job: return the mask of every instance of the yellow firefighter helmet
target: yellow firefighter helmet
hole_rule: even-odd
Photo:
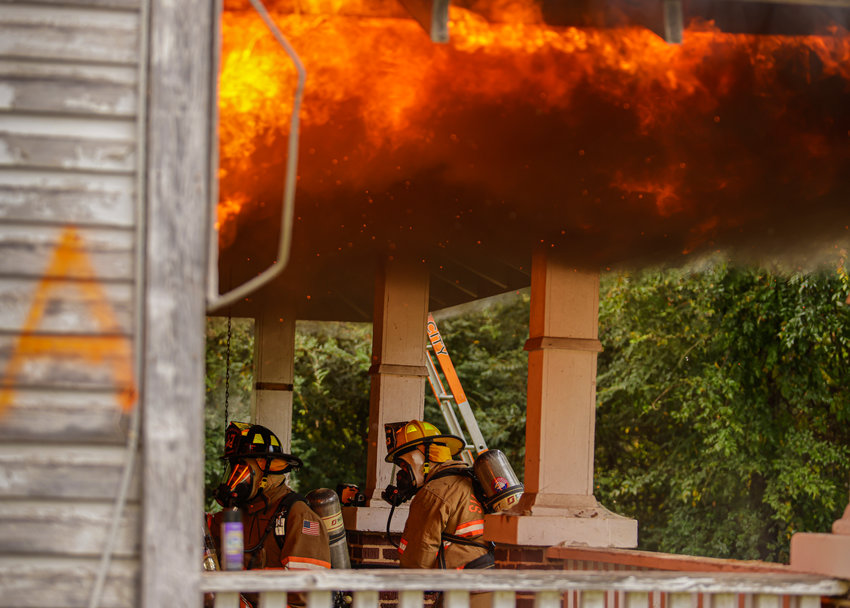
[[[386,462],[394,462],[402,455],[420,447],[427,446],[428,450],[425,457],[432,462],[438,463],[449,460],[463,449],[464,443],[458,436],[441,434],[438,428],[430,423],[417,420],[412,420],[408,422],[385,424],[387,451]],[[424,447],[421,451],[425,452]]]

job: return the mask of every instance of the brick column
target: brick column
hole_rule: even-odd
[[[369,426],[367,463],[367,484],[365,490],[368,507],[344,508],[346,529],[364,531],[384,531],[390,506],[380,498],[381,492],[390,481],[393,466],[384,462],[386,451],[384,423],[421,418],[424,412],[424,394],[427,371],[425,365],[425,328],[428,311],[428,273],[424,264],[417,262],[388,259],[377,276],[374,307]],[[406,518],[407,509],[403,507],[393,516],[393,528],[400,531]]]
[[[272,307],[267,303],[255,321],[254,362],[254,389],[252,394],[251,413],[252,421],[267,427],[273,431],[281,441],[284,451],[289,451],[291,445],[295,336],[295,315],[293,306],[285,304]]]
[[[593,456],[595,440],[595,405],[596,359],[601,346],[598,340],[598,311],[599,277],[597,272],[581,271],[543,253],[533,256],[531,292],[530,336],[525,348],[529,352],[526,434],[525,492],[519,504],[509,515],[489,515],[486,520],[486,535],[494,541],[522,545],[553,545],[563,542],[576,542],[598,547],[632,547],[637,545],[637,522],[614,514],[599,505],[593,494]]]

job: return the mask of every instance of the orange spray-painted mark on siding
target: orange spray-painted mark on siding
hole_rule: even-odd
[[[36,290],[29,312],[0,383],[0,417],[7,410],[14,398],[14,383],[26,362],[36,358],[73,360],[110,365],[112,377],[119,392],[119,403],[123,411],[129,411],[135,403],[137,395],[133,370],[133,358],[130,340],[120,333],[120,327],[87,255],[83,248],[82,238],[73,227],[67,227],[63,232],[49,264]],[[64,335],[36,333],[44,318],[46,309],[58,290],[67,290],[71,285],[84,295],[90,312],[102,335]]]

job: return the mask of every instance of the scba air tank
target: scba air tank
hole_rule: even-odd
[[[337,569],[350,569],[350,557],[339,498],[335,491],[325,488],[319,488],[307,493],[306,498],[310,506],[316,514],[320,516],[328,533],[332,568]]]
[[[524,491],[524,486],[518,479],[504,453],[496,449],[490,449],[477,456],[473,465],[474,472],[485,494],[485,509],[489,512],[498,512],[508,510],[517,504]]]

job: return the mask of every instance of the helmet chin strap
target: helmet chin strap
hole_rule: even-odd
[[[425,461],[422,466],[422,471],[424,476],[427,477],[431,470],[431,466],[430,449],[433,442],[427,441],[423,443],[423,450]]]
[[[265,491],[271,484],[270,475],[285,474],[286,470],[285,469],[279,473],[270,471],[271,467],[272,459],[267,458],[264,467],[261,469],[262,475],[258,484],[257,494],[255,497],[263,500],[265,506],[267,507],[269,503],[267,496],[265,495]]]
[[[265,463],[262,470],[262,476],[259,482],[258,489],[258,494],[263,494],[263,492],[269,484],[269,480],[268,476],[270,471],[271,463],[271,459],[265,459]]]

